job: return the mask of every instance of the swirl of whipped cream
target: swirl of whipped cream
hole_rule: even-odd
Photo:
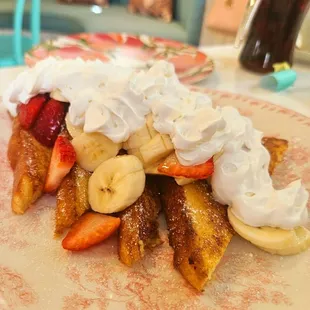
[[[147,105],[143,104],[142,95],[137,95],[130,91],[130,90],[126,84],[123,89],[116,92],[111,92],[104,97],[100,96],[100,100],[94,100],[86,111],[84,130],[86,132],[99,132],[105,135],[115,142],[118,143],[126,141],[130,136],[134,132],[145,124],[145,117],[150,111]]]
[[[179,161],[184,165],[188,165],[191,163],[200,164],[221,151],[236,150],[240,149],[243,144],[249,147],[252,143],[261,144],[261,133],[254,130],[250,120],[241,116],[235,108],[228,107],[213,109],[206,105],[196,111],[197,113],[187,115],[176,123],[173,141],[176,147],[176,151]],[[256,138],[255,143],[253,138],[254,134]]]
[[[117,143],[126,141],[133,132],[142,127],[145,121],[145,116],[151,110],[142,102],[142,95],[136,94],[129,89],[128,82],[133,70],[119,67],[99,61],[84,61],[80,59],[72,60],[59,61],[54,58],[49,58],[40,62],[33,68],[29,69],[17,77],[5,94],[4,98],[4,102],[11,114],[15,116],[18,104],[23,103],[27,103],[31,98],[39,93],[45,93],[58,89],[63,97],[70,103],[69,114],[69,119],[73,125],[80,126],[84,126],[84,132],[92,132],[96,131],[105,135],[113,141]]]
[[[214,196],[217,201],[226,205],[232,206],[232,212],[242,221],[251,226],[257,227],[264,226],[279,227],[285,229],[292,229],[297,226],[305,224],[308,220],[307,200],[310,196],[299,180],[292,183],[286,188],[282,190],[275,190],[270,176],[268,170],[270,159],[269,153],[261,143],[262,135],[260,131],[254,129],[250,120],[241,116],[236,109],[230,107],[226,107],[221,110],[223,118],[226,122],[226,127],[221,134],[217,132],[211,140],[217,135],[223,139],[216,139],[219,144],[224,141],[222,146],[223,153],[215,162],[215,168],[211,182]]]
[[[131,91],[138,95],[143,95],[143,100],[146,104],[150,106],[155,99],[161,98],[162,94],[170,91],[174,91],[177,85],[181,85],[175,73],[174,66],[170,63],[162,60],[157,62],[147,71],[137,71],[132,74],[129,80],[129,87]]]
[[[299,180],[294,182],[284,189],[274,190],[268,171],[270,156],[261,143],[262,133],[254,129],[251,121],[241,115],[233,107],[213,108],[211,100],[207,95],[192,91],[181,85],[175,73],[173,65],[163,61],[156,62],[148,71],[135,71],[98,61],[68,60],[59,61],[52,57],[38,63],[35,67],[24,72],[9,86],[3,97],[3,102],[12,115],[16,117],[18,104],[27,104],[30,98],[40,93],[50,92],[57,89],[70,104],[68,115],[72,124],[84,126],[84,132],[99,132],[117,143],[125,141],[144,124],[146,115],[152,113],[155,128],[159,133],[170,135],[179,161],[182,165],[189,166],[201,164],[217,154],[222,154],[215,162],[215,171],[211,181],[214,195],[220,203],[229,205],[236,216],[246,224],[254,226],[270,226],[290,229],[303,224],[308,220],[308,211],[306,206],[309,195]]]
[[[309,197],[308,193],[299,180],[293,182],[284,189],[278,190],[274,190],[268,171],[270,156],[267,150],[262,146],[256,146],[251,149],[244,147],[234,152],[224,152],[215,162],[215,169],[211,182],[214,196],[217,201],[226,205],[232,206],[232,212],[242,221],[250,226],[259,227],[263,226],[280,227],[284,229],[292,229],[299,225],[307,224],[308,219],[307,202]]]

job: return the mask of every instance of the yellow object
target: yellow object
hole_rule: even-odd
[[[94,172],[89,179],[88,188],[88,198],[91,208],[95,211],[101,213],[114,213],[122,211],[137,201],[137,200],[143,193],[145,186],[145,175],[141,161],[136,157],[132,155],[124,155],[120,156],[114,157],[103,162]]]
[[[234,229],[240,236],[249,241],[255,245],[263,250],[272,254],[283,255],[295,255],[300,253],[306,250],[310,247],[310,231],[303,227],[297,227],[291,230],[285,230],[280,228],[266,227],[254,227],[247,225],[241,221],[232,213],[231,208],[228,208],[228,218],[230,223]]]
[[[290,70],[291,69],[290,65],[286,62],[282,62],[284,63],[276,63],[273,65],[274,71],[274,72],[278,72],[286,70]]]

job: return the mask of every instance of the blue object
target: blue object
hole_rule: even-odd
[[[132,14],[127,11],[128,0],[111,0],[109,8],[103,8],[99,15],[92,12],[91,6],[87,5],[67,4],[61,4],[55,0],[41,0],[41,31],[66,34],[81,32],[125,32],[133,34],[144,34],[172,39],[195,45],[199,44],[200,35],[202,24],[206,0],[173,0],[173,19],[171,23],[166,23],[160,19],[149,16],[144,16],[140,14]],[[12,16],[12,0],[0,0],[0,28],[6,28]],[[24,29],[29,27],[30,15],[27,14],[30,10],[27,0],[25,7]]]
[[[272,90],[277,91],[285,90],[286,89],[294,84],[297,78],[297,74],[296,71],[289,69],[291,70],[284,70],[270,74],[264,77],[261,81],[261,86],[268,89]]]
[[[30,23],[31,37],[26,37],[22,35],[23,27],[23,19],[25,3],[25,0],[17,0],[16,3],[13,22],[13,35],[0,35],[0,67],[12,66],[17,65],[22,65],[24,62],[24,53],[30,49],[35,45],[39,44],[40,40],[40,0],[32,0],[31,9],[31,18]]]

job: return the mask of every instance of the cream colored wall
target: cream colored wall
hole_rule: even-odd
[[[215,0],[206,0],[205,13],[204,21],[200,40],[200,45],[213,45],[230,44],[234,42],[235,37],[232,35],[228,34],[224,34],[220,32],[213,30],[210,29],[206,27],[206,16],[207,16],[214,1]]]

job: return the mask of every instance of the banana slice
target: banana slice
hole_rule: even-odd
[[[154,138],[147,143],[140,147],[140,151],[145,165],[150,165],[157,162],[162,159],[167,157],[168,155],[174,151],[174,147],[170,138],[168,135],[157,134]]]
[[[68,131],[72,138],[74,138],[82,134],[83,132],[83,128],[78,126],[74,126],[70,121],[68,117],[68,115],[65,120],[66,124],[66,127]]]
[[[298,254],[306,250],[310,247],[310,231],[304,227],[298,227],[294,229],[295,234],[295,238],[294,241],[291,246],[281,249],[270,249],[263,247],[259,247],[263,250],[272,254],[281,255],[283,256],[294,255]]]
[[[294,232],[291,230],[285,230],[277,228],[269,227],[253,227],[245,224],[241,221],[232,213],[231,208],[228,208],[228,217],[231,224],[234,229],[240,236],[249,241],[255,245],[259,247],[263,247],[273,249],[279,249],[290,246],[294,239]]]
[[[102,163],[94,172],[90,178],[88,190],[89,202],[93,210],[102,213],[113,213],[121,211],[133,204],[143,193],[145,185],[145,175],[142,164],[138,158],[132,155],[124,155],[112,158]]]
[[[126,152],[130,155],[133,155],[137,157],[138,157],[138,158],[142,163],[144,165],[143,157],[142,156],[139,148],[133,148],[135,149],[130,149]]]
[[[268,227],[253,227],[245,224],[241,221],[232,213],[231,208],[228,208],[228,214],[229,222],[237,233],[242,237],[262,249],[268,252],[273,254],[286,255],[292,255],[297,254],[305,250],[310,247],[310,232],[306,228],[302,227],[298,227],[292,230],[286,230],[278,228]]]
[[[148,114],[145,121],[145,125],[134,133],[129,138],[125,143],[124,141],[123,148],[126,150],[137,149],[146,144],[159,133],[154,129],[153,125],[153,121],[152,114]]]
[[[179,178],[175,178],[176,183],[180,186],[182,186],[190,184],[198,180],[190,178],[177,177]]]
[[[53,90],[50,94],[50,97],[55,100],[63,102],[69,102],[61,93],[59,89],[57,89]]]
[[[152,138],[152,137],[149,132],[148,128],[145,123],[145,125],[143,127],[138,130],[133,134],[132,134],[126,142],[124,142],[123,147],[125,150],[136,149],[149,142]]]
[[[121,148],[121,144],[117,144],[112,141],[103,135],[99,133],[82,133],[76,137],[72,140],[72,144],[76,152],[77,162],[83,169],[90,171],[94,171],[100,164],[109,159],[116,156]]]

